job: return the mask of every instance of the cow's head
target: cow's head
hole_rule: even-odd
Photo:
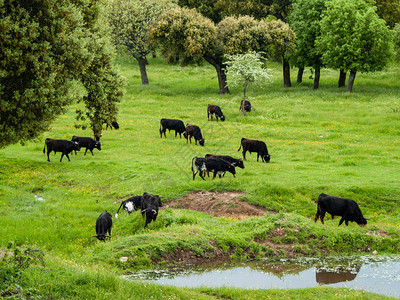
[[[188,139],[187,138],[188,136],[186,131],[184,132],[183,133],[184,138]]]
[[[205,140],[203,138],[199,140],[199,144],[202,146],[204,146],[204,144]]]
[[[96,149],[101,150],[101,144],[98,140],[95,144],[95,148],[98,148]]]
[[[368,218],[364,218],[362,215],[361,218],[359,218],[356,222],[358,225],[363,226],[367,225],[367,220],[369,220]]]
[[[241,168],[244,169],[244,167],[245,169],[244,164],[242,159],[239,159],[236,164],[236,166]]]
[[[271,155],[267,154],[265,154],[264,153],[263,158],[266,163],[269,163],[270,161]]]
[[[221,121],[225,121],[225,116],[223,115],[220,117]]]
[[[75,141],[74,144],[74,150],[79,151],[80,151],[80,147],[78,142]]]

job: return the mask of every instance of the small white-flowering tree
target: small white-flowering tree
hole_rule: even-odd
[[[261,58],[261,54],[254,52],[248,52],[250,53],[243,54],[225,55],[226,63],[227,67],[226,68],[227,80],[228,86],[232,87],[239,86],[243,86],[243,91],[242,112],[245,116],[244,104],[246,100],[246,92],[249,84],[260,85],[264,84],[270,80],[271,75],[265,67],[264,69],[264,64]]]

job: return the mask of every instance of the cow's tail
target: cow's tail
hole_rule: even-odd
[[[193,164],[194,160],[198,157],[193,157],[192,161],[192,165],[191,168],[192,172],[194,172]]]
[[[45,142],[43,150],[43,154],[45,154],[45,149],[47,144],[45,140]]]
[[[242,147],[242,143],[241,142],[239,149],[236,151],[240,151],[241,147]]]
[[[120,210],[120,209],[123,205],[124,202],[122,202],[118,210],[117,211],[116,215],[115,213],[115,218],[118,218],[118,214]]]

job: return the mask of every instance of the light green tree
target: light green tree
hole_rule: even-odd
[[[393,52],[393,32],[386,27],[385,21],[378,17],[376,13],[376,8],[372,6],[363,0],[330,0],[325,3],[327,8],[321,21],[321,34],[317,41],[318,50],[322,55],[322,60],[326,66],[336,69],[341,69],[350,73],[346,90],[351,93],[357,72],[372,72],[382,70],[391,59]]]
[[[164,11],[177,6],[173,0],[148,0],[144,1],[140,0],[109,0],[107,10],[108,21],[110,25],[114,42],[127,48],[131,54],[138,62],[141,75],[142,84],[146,85],[149,83],[146,69],[147,61],[146,57],[151,51],[146,41],[146,32],[152,22]]]
[[[99,115],[99,119],[104,115],[103,110],[99,108],[105,106],[111,108],[110,112],[115,115],[116,111],[115,105],[119,100],[121,85],[120,77],[113,69],[111,64],[112,54],[109,47],[103,47],[107,42],[107,34],[104,35],[104,26],[99,20],[102,5],[101,1],[89,0],[72,1],[68,0],[53,1],[49,0],[33,1],[11,0],[0,0],[0,144],[0,148],[19,142],[23,143],[38,138],[44,131],[48,130],[52,122],[61,114],[65,112],[68,105],[78,100],[71,92],[74,82],[81,81],[88,87],[91,80],[103,79],[104,85],[102,92],[108,96],[101,98],[95,108],[88,99],[81,99],[87,107],[91,108]],[[98,73],[95,79],[90,75],[94,72]],[[95,124],[101,132],[101,124]]]
[[[261,57],[260,53],[251,52],[244,54],[225,55],[226,61],[227,84],[232,87],[238,86],[242,86],[243,90],[242,108],[242,112],[245,116],[244,104],[246,100],[246,95],[247,89],[250,84],[259,85],[265,84],[266,82],[270,80],[271,74],[264,68],[264,64]]]

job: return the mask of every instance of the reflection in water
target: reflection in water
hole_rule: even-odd
[[[236,264],[211,264],[199,266],[186,266],[179,269],[149,270],[129,276],[128,279],[139,279],[150,280],[154,283],[184,287],[198,287],[202,286],[213,287],[219,287],[223,286],[250,289],[286,289],[315,287],[319,285],[329,285],[333,287],[341,287],[358,289],[389,296],[400,297],[400,257],[388,257],[362,256],[364,257],[310,258],[270,260],[266,260]]]

